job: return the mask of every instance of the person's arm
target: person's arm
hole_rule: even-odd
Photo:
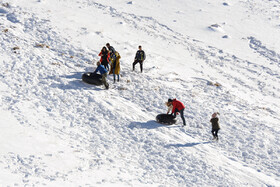
[[[138,51],[137,50],[134,60],[138,59],[137,58]]]
[[[110,53],[108,51],[107,56],[107,61],[110,62]]]
[[[171,115],[175,113],[175,109],[173,107],[171,114]]]
[[[143,53],[143,62],[146,58],[146,56],[144,50]]]
[[[117,51],[116,53],[116,59],[120,59],[121,57],[119,53]]]
[[[112,48],[111,46],[111,50],[114,55],[116,52],[113,46]]]
[[[95,74],[100,70],[100,66],[99,65],[93,73],[94,74]]]
[[[169,115],[169,113],[172,109],[172,107],[168,107],[167,115],[168,113]]]

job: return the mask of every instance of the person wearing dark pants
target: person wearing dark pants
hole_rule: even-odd
[[[168,99],[168,104],[171,104],[173,106],[171,115],[173,115],[175,119],[176,115],[176,113],[179,112],[183,122],[183,126],[186,126],[186,124],[184,116],[184,111],[185,107],[183,103],[175,99]]]
[[[212,129],[212,132],[211,130],[213,137],[213,141],[214,139],[218,140],[218,133],[219,129]]]
[[[214,139],[218,140],[218,131],[220,130],[219,119],[217,116],[219,113],[214,113],[213,112],[212,117],[210,121],[212,125],[212,131],[211,131],[213,136],[213,140],[216,140]]]
[[[97,65],[97,67],[95,71],[92,73],[95,74],[98,72],[101,74],[102,78],[102,82],[107,90],[108,88],[109,90],[109,83],[108,85],[106,78],[107,80],[107,76],[108,70],[102,65],[101,64],[98,60]]]
[[[140,65],[141,74],[143,71],[143,63],[146,57],[145,52],[143,51],[141,46],[139,46],[138,49],[139,49],[136,53],[135,58],[133,64],[133,71],[135,70],[135,66],[138,62]]]
[[[109,69],[110,54],[110,53],[105,46],[104,46],[99,54],[100,57],[101,55],[100,63],[101,61],[101,65],[103,65],[108,71]]]
[[[110,60],[112,65],[115,61],[116,59],[116,51],[113,46],[112,46],[108,43],[107,42],[106,46],[110,54]]]
[[[140,65],[140,70],[142,74],[143,70],[143,61],[139,60],[135,60],[133,63],[133,72],[135,70],[135,66],[138,62]]]

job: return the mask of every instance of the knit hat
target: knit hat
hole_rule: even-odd
[[[172,99],[168,99],[168,102],[172,102],[174,100]]]

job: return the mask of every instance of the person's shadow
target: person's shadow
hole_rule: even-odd
[[[151,121],[143,122],[131,122],[128,127],[132,129],[137,128],[149,129],[153,129],[165,127],[171,128],[176,127],[171,125],[166,125],[158,123],[154,120],[149,120]]]
[[[86,72],[72,72],[72,74],[58,77],[60,78],[64,78],[72,80],[70,81],[66,84],[62,83],[64,82],[58,83],[54,83],[49,86],[54,87],[65,90],[72,90],[70,89],[77,90],[103,90],[103,87],[101,86],[99,86],[88,84],[82,81],[82,75]],[[49,79],[58,79],[54,76],[50,77],[47,78]]]
[[[176,148],[183,147],[192,147],[203,144],[208,144],[212,142],[210,141],[207,141],[203,142],[199,142],[193,143],[179,144],[171,144],[164,146],[168,148],[173,147],[178,147]]]

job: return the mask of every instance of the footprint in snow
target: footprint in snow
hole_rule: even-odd
[[[217,24],[213,24],[209,26],[208,25],[208,29],[212,30],[211,31],[224,33],[225,32],[222,27],[221,25]]]

